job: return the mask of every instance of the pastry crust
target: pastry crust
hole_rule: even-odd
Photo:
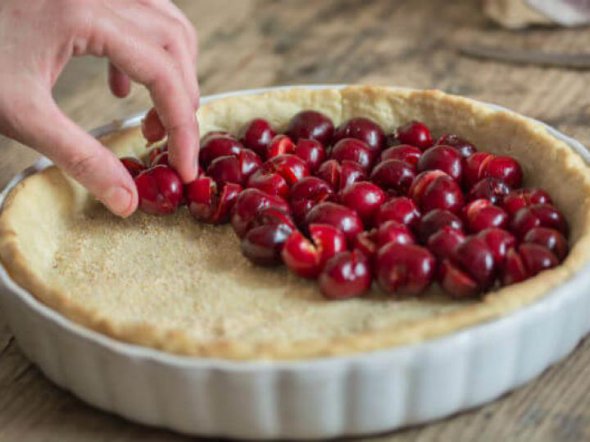
[[[438,92],[364,86],[356,86],[343,89],[311,90],[302,88],[222,99],[203,106],[198,114],[202,133],[214,130],[237,131],[242,124],[255,117],[267,118],[281,131],[292,115],[303,109],[317,109],[329,115],[336,124],[357,115],[374,119],[388,131],[411,119],[423,120],[437,135],[446,130],[458,133],[491,153],[512,155],[522,163],[527,185],[546,187],[570,224],[570,254],[562,265],[523,282],[487,294],[481,302],[459,303],[434,294],[421,300],[387,301],[387,307],[375,306],[375,316],[391,315],[366,324],[368,316],[360,318],[353,315],[350,323],[346,323],[347,310],[361,309],[373,299],[335,303],[315,297],[313,284],[288,274],[284,268],[273,270],[247,268],[243,262],[223,262],[214,272],[229,268],[258,280],[243,286],[224,275],[210,274],[217,286],[203,282],[194,286],[191,279],[207,278],[207,267],[198,267],[199,275],[180,276],[178,281],[161,281],[164,293],[161,299],[149,298],[149,311],[141,305],[147,301],[138,284],[133,285],[111,274],[114,259],[121,266],[150,266],[152,261],[135,262],[136,257],[111,256],[117,234],[128,237],[151,235],[164,241],[176,241],[178,267],[184,269],[182,259],[196,249],[185,236],[194,234],[204,258],[209,252],[224,255],[226,247],[239,260],[239,249],[229,228],[202,226],[192,222],[185,211],[167,219],[147,217],[139,213],[127,220],[120,220],[108,214],[80,187],[53,166],[24,180],[9,195],[0,218],[0,260],[16,282],[46,304],[74,321],[117,339],[178,354],[248,360],[258,359],[287,360],[350,354],[409,344],[437,337],[505,315],[533,302],[570,277],[590,260],[590,173],[583,160],[564,143],[550,135],[544,127],[512,112],[494,110],[471,100]],[[206,307],[219,308],[216,291],[244,295],[253,308],[250,313],[247,302],[241,315],[230,309],[235,321],[249,322],[252,312],[285,314],[290,305],[268,288],[289,287],[291,297],[305,297],[310,306],[292,310],[302,318],[293,318],[292,325],[280,316],[286,330],[303,330],[295,336],[280,336],[274,328],[264,334],[264,316],[252,325],[250,332],[231,332],[232,324],[210,323]],[[101,140],[119,156],[144,154],[144,142],[138,128],[133,128],[106,136]],[[274,310],[257,310],[257,300],[246,296],[267,294]],[[311,320],[321,322],[324,314],[326,323],[305,334],[307,312]],[[117,282],[123,287],[118,295],[102,292]],[[115,295],[130,313],[126,316],[118,311]],[[104,250],[97,250],[101,238],[110,240]],[[68,278],[86,281],[85,287],[79,282],[69,284]],[[102,267],[92,270],[94,256]],[[190,300],[180,294],[198,292]],[[176,294],[173,283],[184,285]]]

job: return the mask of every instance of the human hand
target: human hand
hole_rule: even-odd
[[[0,71],[0,132],[39,151],[83,185],[117,215],[128,216],[136,209],[138,200],[135,186],[130,175],[114,155],[61,112],[52,97],[51,89],[71,56],[91,55],[109,58],[109,85],[114,95],[124,98],[129,92],[131,80],[144,84],[148,89],[168,136],[170,162],[185,182],[193,180],[196,175],[196,163],[199,136],[195,113],[199,100],[199,91],[196,76],[197,43],[195,30],[180,10],[168,0],[26,0],[1,0],[0,6],[0,61],[3,67]]]

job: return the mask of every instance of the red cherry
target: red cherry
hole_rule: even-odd
[[[473,186],[467,195],[467,200],[472,201],[478,199],[486,199],[494,204],[498,204],[502,202],[504,197],[510,192],[510,188],[501,180],[496,178],[484,178]]]
[[[334,129],[334,125],[330,118],[320,112],[310,110],[306,110],[298,113],[291,119],[288,127],[286,133],[290,138],[296,142],[301,138],[317,140],[324,145],[328,145],[332,140]]]
[[[395,221],[387,221],[372,231],[372,237],[378,249],[390,243],[403,244],[415,244],[415,239],[410,229],[405,225]]]
[[[274,137],[268,145],[264,158],[269,159],[280,155],[293,153],[295,149],[295,145],[289,137],[285,135],[279,134]]]
[[[457,248],[454,256],[453,263],[459,266],[459,268],[468,274],[478,285],[481,289],[486,290],[493,285],[495,277],[495,263],[493,254],[485,241],[478,236],[470,236]]]
[[[426,243],[430,237],[444,227],[449,227],[454,230],[463,231],[463,223],[459,217],[450,211],[442,209],[434,209],[423,216],[418,224],[417,230],[420,240],[424,243]]]
[[[508,285],[522,281],[526,279],[530,276],[518,251],[514,248],[508,250],[501,271],[502,285]]]
[[[252,150],[261,157],[264,158],[269,144],[276,134],[267,120],[261,118],[257,118],[250,121],[243,126],[240,132],[240,140],[245,147]]]
[[[300,276],[307,278],[315,278],[323,269],[327,261],[337,254],[346,250],[346,239],[343,233],[338,229],[330,225],[314,224],[309,226],[309,230],[311,241],[305,237],[302,233],[296,230],[291,234],[285,243],[282,253],[283,260],[289,269]]]
[[[363,223],[356,211],[342,205],[330,202],[322,202],[313,207],[308,213],[305,220],[307,225],[316,224],[329,224],[341,230],[345,235],[348,241],[352,242],[357,234],[363,230]]]
[[[147,169],[143,162],[137,158],[131,157],[124,157],[119,159],[123,165],[127,170],[132,177],[135,177],[142,172]]]
[[[232,208],[236,200],[242,189],[238,184],[229,183],[218,186],[212,178],[208,177],[200,177],[186,185],[185,192],[188,208],[193,217],[200,221],[213,224],[219,224],[227,222]]]
[[[544,270],[552,268],[558,265],[559,261],[551,251],[545,247],[534,243],[523,243],[518,248],[519,253],[530,277],[534,276]]]
[[[483,230],[478,233],[478,236],[485,241],[493,256],[495,264],[498,268],[503,265],[507,252],[516,246],[516,239],[512,234],[505,230],[498,228],[492,227]]]
[[[372,224],[374,216],[379,208],[386,200],[386,194],[381,188],[374,184],[369,182],[357,182],[352,184],[343,190],[340,196],[341,203],[350,208],[356,210],[365,225]]]
[[[334,145],[331,152],[330,157],[336,161],[341,162],[346,160],[358,163],[364,170],[368,170],[370,168],[372,160],[372,154],[367,144],[359,140],[352,138],[343,138]]]
[[[454,228],[449,225],[446,225],[441,228],[431,235],[429,237],[426,243],[427,247],[434,255],[440,259],[450,258],[454,257],[455,252],[458,246],[465,240],[465,236],[463,232]]]
[[[234,138],[229,136],[210,136],[205,143],[201,144],[199,152],[199,164],[206,170],[212,162],[217,158],[230,155],[238,155],[243,148],[242,144]]]
[[[383,161],[376,166],[373,170],[370,177],[371,181],[382,188],[387,191],[391,191],[399,195],[406,195],[416,176],[413,167],[407,163],[399,160],[392,159]]]
[[[240,193],[232,210],[231,223],[238,237],[243,238],[254,222],[259,213],[264,209],[271,207],[281,210],[286,213],[289,213],[289,207],[285,200],[276,196],[271,195],[257,189],[245,189]]]
[[[566,221],[563,216],[557,209],[550,205],[544,204],[536,204],[531,206],[520,209],[514,216],[510,225],[511,230],[518,238],[522,238],[532,229],[536,227],[546,227],[555,229],[567,236],[568,227]]]
[[[157,215],[164,215],[174,213],[182,201],[183,195],[183,186],[179,177],[173,169],[165,166],[157,166],[152,168],[148,169],[136,176],[134,180],[137,187],[139,202],[139,208],[144,212]]]
[[[265,193],[283,198],[287,198],[289,191],[289,185],[284,177],[277,173],[270,172],[260,169],[252,174],[247,182],[247,187],[260,190]]]
[[[454,148],[460,153],[463,158],[467,158],[468,157],[477,151],[476,147],[468,141],[454,134],[443,134],[437,141],[434,145],[446,145],[450,146]]]
[[[251,224],[250,228],[253,228],[264,225],[280,225],[291,230],[295,230],[296,226],[289,214],[282,210],[276,207],[271,207],[264,208],[259,211]]]
[[[441,171],[425,171],[418,175],[410,188],[409,193],[412,198],[417,201],[423,213],[426,213],[437,208],[448,210],[455,213],[459,212],[464,204],[463,194],[457,183],[448,175]]]
[[[375,218],[375,224],[380,225],[388,221],[395,221],[404,224],[411,228],[415,227],[419,221],[421,216],[420,212],[412,199],[405,197],[395,197],[383,204],[377,211]]]
[[[151,108],[147,113],[143,119],[141,125],[141,129],[143,137],[148,141],[148,145],[161,140],[165,137],[166,133],[165,127],[163,125],[155,108]]]
[[[428,149],[423,153],[417,165],[417,171],[422,172],[428,170],[440,170],[446,173],[458,182],[461,182],[463,171],[462,158],[459,152],[450,146],[439,145]]]
[[[317,177],[310,176],[302,179],[293,185],[289,194],[289,202],[294,218],[299,225],[304,224],[305,217],[311,208],[317,204],[328,199],[334,193],[329,184]]]
[[[319,278],[319,284],[322,294],[329,299],[345,299],[359,296],[368,291],[371,286],[371,274],[367,258],[361,253],[357,251],[344,251],[331,258],[326,264]]]
[[[467,226],[469,231],[476,233],[488,228],[494,227],[503,228],[507,226],[509,218],[505,211],[501,208],[492,204],[488,199],[478,199],[467,204],[464,209],[464,215],[467,222]]]
[[[397,137],[402,144],[409,144],[418,147],[424,150],[432,146],[433,142],[430,131],[424,123],[417,121],[412,121],[397,128]]]
[[[384,146],[385,136],[381,127],[375,122],[367,118],[357,117],[348,120],[342,123],[336,130],[334,134],[334,143],[345,138],[352,138],[363,141],[367,145],[371,152],[372,160],[376,159]]]
[[[315,140],[305,139],[299,139],[295,147],[294,153],[308,164],[311,172],[315,172],[325,160],[326,156],[325,150],[321,143]]]
[[[500,179],[506,183],[509,187],[514,188],[520,187],[522,182],[523,174],[521,166],[514,158],[507,156],[488,156],[481,165],[480,174],[481,174],[480,178],[494,177]]]
[[[281,263],[281,252],[285,242],[290,235],[292,230],[283,224],[267,224],[251,228],[247,233],[241,243],[242,254],[255,264],[263,266],[273,266]]]
[[[439,267],[438,281],[442,289],[452,297],[459,299],[472,298],[476,296],[481,292],[480,288],[474,279],[468,274],[459,268],[449,259],[444,259],[441,263]]]
[[[210,165],[207,170],[207,174],[213,178],[219,184],[230,182],[245,186],[249,177],[261,167],[262,163],[259,157],[252,151],[248,149],[242,149],[237,156],[225,156],[216,158]]]
[[[467,188],[469,189],[482,179],[484,178],[482,170],[482,164],[488,159],[494,156],[486,152],[476,152],[471,155],[465,160],[464,171],[464,182]]]
[[[530,206],[536,204],[546,204],[551,205],[552,201],[548,193],[541,189],[537,188],[528,188],[526,189],[519,189],[511,191],[507,196],[505,196],[502,202],[502,206],[504,209],[512,218],[521,208]]]
[[[402,144],[400,145],[392,146],[382,152],[381,157],[381,161],[392,160],[398,160],[403,161],[407,163],[415,168],[422,154],[422,150],[414,146],[406,144]]]
[[[316,176],[327,182],[336,192],[344,189],[355,182],[366,180],[366,175],[364,169],[358,164],[354,162],[345,160],[341,163],[335,160],[327,160],[319,168],[316,174]]]
[[[265,171],[278,173],[285,179],[290,186],[310,174],[308,165],[305,161],[294,155],[288,154],[284,154],[268,159],[264,165]]]
[[[545,247],[550,251],[561,261],[567,256],[568,250],[568,244],[566,238],[558,231],[554,229],[542,227],[535,227],[527,232],[523,240],[526,243],[534,243]]]
[[[397,244],[393,243],[384,246],[378,251],[376,261],[376,271],[378,283],[380,287],[383,291],[396,297],[416,296],[420,294],[431,284],[434,274],[436,261],[433,255],[425,248],[417,245],[409,244]]]

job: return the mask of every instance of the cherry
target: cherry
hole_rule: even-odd
[[[237,155],[243,149],[243,145],[234,138],[229,136],[214,136],[208,137],[207,141],[201,144],[199,152],[199,164],[206,170],[214,160],[219,157],[231,155]]]
[[[303,139],[299,139],[295,147],[294,152],[297,156],[304,160],[308,165],[311,172],[315,172],[325,160],[326,154],[324,147],[317,140]]]
[[[281,155],[294,153],[295,145],[289,137],[285,135],[280,134],[275,136],[267,146],[264,158],[269,159]]]
[[[522,238],[526,235],[528,231],[536,227],[546,227],[555,229],[567,236],[568,227],[564,217],[557,209],[550,205],[544,204],[535,204],[528,207],[525,207],[517,211],[511,222],[510,227],[512,231],[518,238]]]
[[[409,144],[420,148],[424,150],[432,146],[433,142],[429,128],[424,123],[417,121],[412,121],[397,128],[397,137],[400,142],[404,144]]]
[[[458,299],[471,298],[477,296],[480,292],[480,288],[474,279],[469,275],[454,264],[452,263],[451,259],[443,259],[439,267],[438,276],[438,282],[442,289],[452,297]]]
[[[422,150],[414,146],[406,144],[401,144],[394,146],[388,148],[381,153],[381,161],[392,160],[398,160],[403,161],[407,163],[415,168],[422,154]]]
[[[172,169],[166,166],[160,165],[146,170],[136,176],[134,180],[137,187],[139,202],[139,208],[146,213],[158,215],[164,215],[174,213],[182,201],[183,195],[183,185],[177,173]]]
[[[501,208],[492,204],[493,203],[486,199],[477,199],[467,204],[464,208],[464,216],[467,223],[468,230],[475,233],[479,232],[487,228],[493,227],[504,228],[507,226],[509,218],[505,211]]]
[[[131,157],[123,157],[119,159],[123,165],[132,177],[135,177],[147,169],[143,162],[137,158]]]
[[[311,110],[304,110],[295,115],[290,121],[286,133],[290,138],[296,142],[301,138],[317,140],[323,145],[327,145],[331,143],[334,131],[334,125],[330,118],[320,112]]]
[[[545,247],[541,245],[533,243],[524,243],[519,246],[518,250],[521,257],[530,277],[534,276],[544,270],[552,268],[558,265],[559,261],[551,251]]]
[[[214,224],[219,224],[227,222],[232,208],[236,200],[242,189],[239,184],[229,183],[218,186],[212,178],[208,177],[200,177],[185,186],[185,193],[189,210],[195,219],[204,222]]]
[[[373,170],[370,177],[371,181],[387,191],[391,191],[396,194],[401,195],[406,195],[416,176],[413,167],[407,163],[400,160],[391,159],[383,161],[376,166]]]
[[[289,213],[289,207],[285,200],[276,196],[271,195],[257,189],[245,189],[239,195],[232,210],[231,221],[232,226],[238,237],[243,238],[247,232],[252,226],[259,213],[264,209],[271,207],[281,210],[286,213]]]
[[[566,238],[558,231],[554,229],[542,227],[535,227],[527,232],[523,240],[526,243],[535,243],[543,246],[550,250],[561,262],[567,256],[568,250],[568,244]]]
[[[342,123],[336,130],[334,134],[334,143],[345,138],[353,138],[363,141],[367,145],[371,152],[372,159],[376,159],[381,151],[383,147],[385,139],[385,135],[382,128],[375,122],[370,119],[361,117],[357,117],[348,120]]]
[[[417,171],[422,172],[428,170],[440,170],[446,173],[458,182],[461,182],[463,171],[462,158],[459,152],[451,146],[439,145],[428,149],[424,152],[417,164]]]
[[[346,160],[354,162],[360,165],[364,170],[368,170],[370,167],[372,162],[371,151],[366,143],[357,139],[351,138],[343,138],[336,143],[331,150],[330,157],[336,161],[341,162]]]
[[[354,183],[347,187],[341,192],[340,199],[342,204],[352,209],[356,210],[365,225],[369,225],[373,223],[374,216],[379,208],[387,199],[385,192],[379,187],[373,183],[361,181]]]
[[[437,145],[446,145],[450,146],[454,148],[460,153],[463,158],[467,158],[477,151],[476,147],[468,141],[454,134],[444,134],[434,143]]]
[[[428,237],[426,244],[428,249],[437,257],[440,259],[451,258],[453,257],[458,246],[465,240],[465,236],[463,232],[454,228],[450,225],[446,225],[439,229],[434,233]]]
[[[320,202],[325,201],[334,193],[329,184],[317,177],[309,176],[303,178],[292,186],[289,195],[289,201],[292,212],[295,219],[298,224],[302,225],[308,212],[314,206]]]
[[[442,171],[434,170],[436,171],[426,171],[421,173],[416,177],[409,190],[409,194],[419,205],[424,214],[434,209],[444,209],[456,213],[460,211],[464,204],[463,193],[454,179]]]
[[[240,141],[245,147],[252,150],[261,157],[264,158],[269,144],[276,134],[267,120],[261,118],[257,118],[250,121],[243,126],[240,132]]]
[[[520,255],[516,249],[513,248],[508,250],[504,263],[501,269],[501,279],[503,285],[508,285],[523,281],[529,277],[529,274]]]
[[[461,231],[463,230],[463,222],[457,215],[447,210],[441,209],[434,209],[423,216],[418,223],[417,228],[418,236],[423,243],[426,243],[431,236],[436,233],[444,227],[448,227],[454,230]]]
[[[482,168],[482,164],[488,159],[493,157],[493,155],[486,152],[476,152],[467,158],[466,157],[464,168],[464,181],[467,188],[469,189],[472,187],[482,179],[484,178]]]
[[[341,230],[345,235],[348,241],[352,242],[357,234],[363,230],[363,223],[356,211],[342,205],[330,202],[322,202],[313,207],[308,213],[305,220],[307,225],[316,224],[329,224]]]
[[[537,188],[528,188],[526,189],[519,189],[511,191],[503,200],[502,205],[504,209],[510,216],[514,216],[521,208],[530,206],[536,204],[546,204],[551,205],[552,201],[548,193],[541,189]]]
[[[281,225],[292,230],[296,230],[296,226],[289,214],[279,208],[270,206],[262,209],[259,211],[251,224],[251,228],[253,228],[264,225]]]
[[[516,246],[516,239],[512,234],[505,230],[496,227],[492,227],[483,230],[478,233],[478,236],[485,241],[493,256],[495,264],[499,269],[503,265],[508,251]]]
[[[359,296],[368,291],[371,286],[371,272],[367,258],[361,252],[356,251],[345,251],[334,256],[328,261],[319,277],[319,284],[322,294],[329,299],[345,299]]]
[[[148,141],[148,145],[156,142],[161,140],[165,137],[166,133],[165,127],[163,125],[155,108],[151,108],[142,120],[141,126],[141,130],[143,137]]]
[[[287,198],[289,191],[289,186],[284,177],[277,173],[270,172],[262,169],[260,169],[251,175],[247,182],[247,187],[260,190],[265,193],[283,198]]]
[[[213,178],[216,182],[220,184],[228,182],[239,184],[245,186],[249,177],[261,167],[262,163],[258,155],[251,150],[247,149],[243,149],[236,155],[232,155],[219,157],[212,161],[210,165],[207,169],[207,174]]]
[[[470,236],[461,244],[457,248],[452,261],[456,265],[470,276],[478,285],[481,289],[486,290],[493,284],[495,277],[495,264],[494,257],[489,247],[484,239],[478,236]]]
[[[467,201],[472,201],[478,199],[486,199],[495,204],[500,204],[505,196],[510,192],[510,189],[501,179],[490,177],[489,178],[485,178],[476,183],[471,189],[467,195]]]
[[[344,189],[355,182],[366,180],[366,175],[364,169],[358,164],[354,162],[345,160],[340,163],[335,160],[327,160],[319,168],[316,174],[316,176],[327,182],[336,192]]]
[[[384,246],[378,251],[376,261],[376,270],[377,280],[380,287],[385,293],[398,297],[415,296],[420,294],[431,284],[434,274],[436,263],[434,256],[426,248],[412,244],[400,244],[392,243]]]
[[[264,165],[264,170],[268,172],[275,172],[282,176],[290,186],[310,174],[308,166],[306,162],[297,156],[290,154],[283,154],[269,159]]]
[[[273,266],[281,263],[281,252],[285,242],[290,235],[292,230],[283,224],[267,224],[251,228],[246,234],[241,243],[241,249],[244,256],[257,265],[266,266]]]
[[[369,260],[373,267],[375,256],[379,248],[391,243],[402,244],[415,244],[415,239],[409,228],[403,224],[393,221],[388,221],[369,231],[363,231],[356,236],[353,243],[353,248],[362,252]]]
[[[153,147],[153,148],[149,150],[148,155],[147,165],[152,166],[156,160],[160,155],[162,153],[168,151],[166,143],[165,145],[164,145],[160,147]]]
[[[307,278],[315,278],[323,269],[327,261],[337,254],[346,250],[346,238],[340,230],[330,225],[322,224],[314,224],[309,226],[309,232],[311,241],[304,236],[301,232],[294,230],[286,241],[282,251],[282,258],[287,267],[300,276]]]
[[[412,199],[405,197],[395,197],[383,204],[377,211],[375,218],[375,224],[380,225],[388,221],[395,221],[403,224],[411,228],[415,227],[419,221],[421,216],[420,212]]]
[[[520,186],[522,182],[523,174],[521,166],[514,158],[507,156],[492,156],[487,157],[481,165],[480,174],[481,174],[480,178],[494,177],[502,180],[511,188],[516,188]]]

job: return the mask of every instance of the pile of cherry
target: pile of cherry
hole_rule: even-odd
[[[246,124],[238,137],[225,132],[210,132],[202,139],[199,157],[200,171],[196,180],[184,186],[175,171],[169,167],[166,146],[154,148],[149,153],[149,168],[136,158],[125,158],[121,160],[135,178],[142,211],[154,214],[171,214],[184,203],[196,220],[213,224],[230,222],[241,241],[242,253],[254,263],[265,266],[283,263],[293,272],[305,278],[316,278],[325,297],[342,299],[361,295],[369,290],[374,279],[382,291],[397,298],[418,295],[436,281],[450,295],[457,298],[473,297],[499,286],[519,282],[557,265],[568,254],[567,223],[543,189],[522,187],[523,171],[515,158],[477,151],[472,143],[453,134],[444,134],[434,142],[428,127],[414,120],[387,136],[379,125],[367,118],[352,118],[336,128],[328,117],[316,111],[306,110],[293,116],[284,134],[277,134],[265,119],[255,119]],[[149,143],[160,140],[166,135],[154,111],[144,119],[143,132]]]

